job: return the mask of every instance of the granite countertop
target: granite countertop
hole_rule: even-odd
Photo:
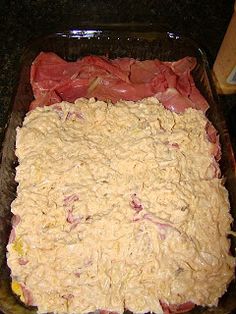
[[[57,0],[59,1],[37,0],[32,1],[28,0],[17,1],[12,0],[1,2],[0,23],[1,27],[0,36],[1,43],[0,54],[0,128],[3,128],[6,122],[9,106],[11,102],[17,77],[20,57],[24,49],[30,41],[36,37],[56,31],[79,27],[82,22],[97,23],[132,23],[136,22],[155,23],[163,29],[180,33],[195,40],[206,51],[210,66],[212,66],[231,17],[233,10],[234,0],[219,0],[215,1],[211,0],[205,1],[179,0],[178,2],[173,0],[125,1],[106,1],[98,0],[78,1]],[[225,115],[233,142],[235,137],[236,131],[234,124],[236,108],[236,95],[220,97],[220,101],[223,107]]]

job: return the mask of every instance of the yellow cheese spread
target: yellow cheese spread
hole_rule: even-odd
[[[208,120],[200,110],[188,109],[180,115],[165,109],[155,98],[148,98],[137,102],[123,101],[113,104],[100,101],[79,99],[73,104],[65,102],[48,107],[38,108],[28,113],[21,128],[17,129],[16,154],[20,162],[16,172],[16,181],[19,182],[16,199],[12,204],[12,212],[18,219],[18,224],[14,226],[14,238],[8,245],[8,263],[14,281],[25,288],[30,297],[27,303],[37,305],[39,313],[85,313],[105,309],[122,313],[125,308],[137,313],[151,312],[162,313],[159,300],[169,304],[181,304],[189,301],[201,305],[216,305],[219,297],[223,294],[233,277],[235,260],[229,253],[230,244],[227,237],[232,219],[229,212],[228,194],[220,179],[216,177],[216,167],[213,161],[213,144],[208,141],[205,128]]]

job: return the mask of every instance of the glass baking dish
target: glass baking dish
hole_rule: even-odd
[[[205,53],[191,40],[171,32],[161,33],[154,30],[148,25],[137,25],[128,27],[124,25],[97,25],[92,28],[76,29],[55,33],[45,37],[37,39],[28,46],[21,58],[21,64],[18,83],[12,105],[1,149],[0,184],[0,291],[0,311],[7,314],[24,313],[36,313],[37,309],[24,306],[13,293],[10,286],[11,281],[9,269],[6,264],[6,247],[11,227],[11,222],[10,204],[16,195],[15,168],[17,164],[17,159],[14,153],[16,127],[20,126],[33,98],[29,77],[30,65],[40,51],[52,51],[68,61],[73,61],[83,56],[91,54],[100,55],[105,55],[111,58],[122,57],[131,57],[141,59],[152,59],[156,58],[166,61],[176,60],[186,56],[194,56],[197,60],[197,66],[192,73],[197,86],[208,101],[210,106],[207,115],[219,132],[222,146],[222,158],[220,164],[223,177],[230,196],[232,216],[236,219],[236,186],[235,163],[233,153],[224,119],[218,104]],[[195,308],[191,313],[233,313],[236,308],[236,286],[234,281],[228,289],[227,293],[221,298],[218,307],[209,309],[200,307]],[[232,255],[235,251],[235,242],[232,238]]]

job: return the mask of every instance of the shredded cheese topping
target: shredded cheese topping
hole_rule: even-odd
[[[200,305],[216,305],[219,297],[224,293],[233,276],[235,260],[229,253],[229,242],[227,237],[232,219],[229,213],[228,195],[216,173],[212,155],[213,145],[207,139],[205,128],[207,120],[202,112],[190,108],[180,115],[165,109],[155,98],[148,98],[137,102],[123,101],[114,104],[93,100],[79,99],[73,104],[65,102],[48,107],[38,108],[28,113],[21,128],[17,129],[16,153],[19,159],[16,175],[18,183],[17,197],[12,204],[12,211],[18,218],[18,224],[14,226],[14,241],[8,244],[8,263],[14,280],[23,286],[29,303],[37,305],[39,313],[51,312],[58,313],[83,313],[104,309],[122,313],[125,308],[137,313],[149,312],[162,313],[159,300],[169,304],[179,304],[191,301]]]

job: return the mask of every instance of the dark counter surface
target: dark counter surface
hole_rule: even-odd
[[[17,81],[17,77],[20,58],[24,49],[30,41],[37,37],[60,30],[64,30],[68,28],[79,28],[82,22],[95,23],[133,23],[137,22],[146,23],[155,23],[159,29],[173,31],[184,35],[193,39],[206,51],[210,66],[212,66],[231,17],[233,10],[234,0],[215,0],[202,1],[182,0],[176,1],[172,0],[140,1],[105,1],[99,0],[77,1],[57,0],[59,1],[37,0],[32,1],[28,0],[19,1],[13,0],[3,0],[0,5],[1,9],[0,14],[0,68],[0,131],[5,125],[7,118],[7,114]],[[236,134],[236,127],[234,123],[236,119],[236,95],[220,97],[220,101],[223,107],[225,115],[233,142]]]

